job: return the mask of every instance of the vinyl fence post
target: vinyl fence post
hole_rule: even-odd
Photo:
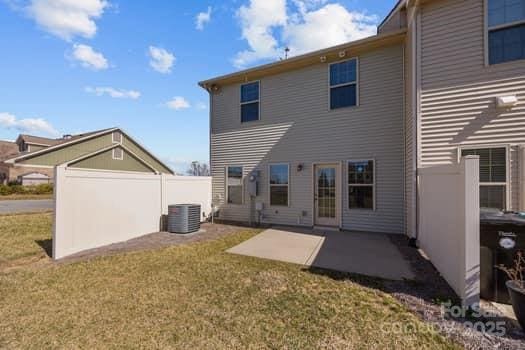
[[[464,256],[464,269],[462,272],[464,275],[464,284],[462,300],[464,306],[470,306],[474,304],[479,304],[480,298],[480,225],[479,188],[479,156],[467,156],[461,158],[461,170],[463,186],[463,207],[464,213],[463,217],[464,223],[464,236],[460,239]]]
[[[53,193],[54,201],[53,229],[52,242],[52,257],[56,260],[66,255],[67,253],[65,248],[67,244],[66,232],[65,213],[64,214],[65,206],[65,200],[66,172],[66,167],[61,165],[55,167],[54,172],[54,189]]]

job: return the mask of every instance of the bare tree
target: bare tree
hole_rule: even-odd
[[[191,176],[210,176],[210,171],[208,165],[205,163],[201,163],[197,161],[193,161],[190,166],[186,173]]]

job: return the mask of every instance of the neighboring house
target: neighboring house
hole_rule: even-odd
[[[520,146],[525,144],[525,0],[401,0],[379,27],[375,36],[200,82],[210,95],[211,172],[213,177],[213,200],[224,220],[310,226],[330,226],[343,229],[407,234],[415,238],[418,228],[418,170],[424,167],[457,163],[462,155],[475,154],[480,156],[480,205],[504,209],[525,210],[525,170],[525,152]],[[250,184],[250,174],[259,178],[257,191]]]
[[[0,143],[1,158],[0,173],[4,182],[17,181],[24,184],[52,182],[55,166],[64,164],[69,167],[151,173],[163,173],[174,174],[171,169],[123,131],[118,128],[112,128],[76,135],[66,135],[58,139],[51,139],[26,135],[20,135],[14,143],[4,142]]]

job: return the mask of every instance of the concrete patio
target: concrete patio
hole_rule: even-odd
[[[281,261],[303,265],[345,272],[354,273],[394,280],[411,279],[415,278],[409,263],[405,259],[386,234],[357,232],[319,231],[284,228],[280,229],[275,228],[266,230],[252,238],[228,250],[229,253]]]

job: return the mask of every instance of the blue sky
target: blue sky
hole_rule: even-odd
[[[356,39],[373,34],[374,27],[389,11],[396,0],[276,0],[188,1],[90,0],[0,0],[0,134],[0,139],[15,139],[19,132],[56,137],[66,133],[76,133],[115,126],[120,126],[180,172],[193,160],[207,162],[209,151],[208,95],[197,86],[197,81],[278,59],[286,46],[290,46],[292,55]]]

